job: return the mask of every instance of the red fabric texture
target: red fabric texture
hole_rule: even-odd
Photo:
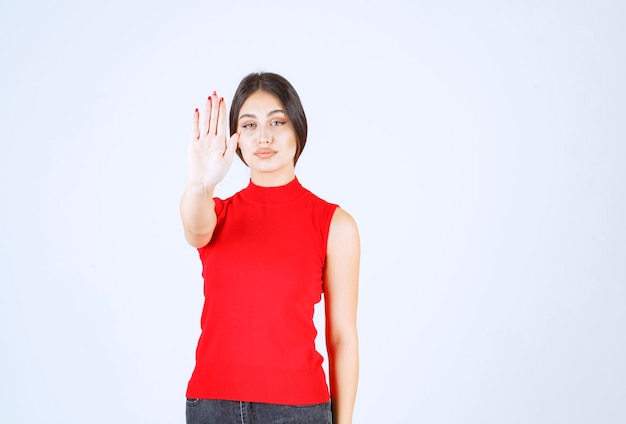
[[[316,330],[313,321],[314,305],[320,301],[323,290],[323,272],[330,221],[337,206],[319,198],[301,186],[295,178],[290,184],[278,187],[259,187],[251,182],[246,188],[226,200],[215,199],[218,220],[211,242],[198,250],[203,267],[205,300],[201,320],[201,333],[196,352],[196,365],[188,385],[187,397],[299,405],[323,403],[330,399],[322,364],[323,358],[315,349]]]

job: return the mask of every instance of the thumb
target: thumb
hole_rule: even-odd
[[[227,157],[233,157],[237,148],[240,137],[240,133],[238,132],[232,135],[228,141],[224,155]]]

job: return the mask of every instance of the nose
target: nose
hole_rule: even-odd
[[[270,144],[272,141],[271,132],[267,129],[261,126],[259,129],[257,143],[262,145],[265,144]]]

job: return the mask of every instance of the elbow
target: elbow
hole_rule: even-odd
[[[201,248],[207,245],[210,241],[212,237],[212,233],[204,234],[195,234],[191,232],[185,228],[185,238],[190,245],[195,248]]]
[[[356,328],[353,328],[340,331],[327,331],[326,344],[329,352],[336,352],[348,350],[358,350],[358,334]]]

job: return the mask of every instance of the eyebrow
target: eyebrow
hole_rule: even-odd
[[[252,114],[243,114],[239,116],[239,119],[246,118],[252,118],[256,119],[256,115]],[[285,113],[284,110],[280,109],[275,109],[277,110],[270,111],[267,115],[268,117],[274,114],[279,113]]]

